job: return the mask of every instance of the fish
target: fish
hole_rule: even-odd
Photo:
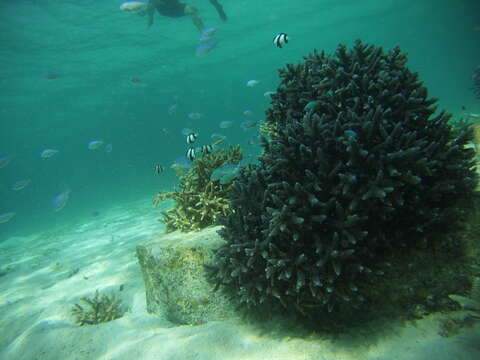
[[[321,102],[318,100],[314,100],[316,101],[311,101],[307,103],[304,107],[304,111],[311,111]]]
[[[22,179],[24,180],[19,180],[17,181],[12,185],[11,189],[15,191],[19,191],[23,189],[28,186],[31,182],[31,179]]]
[[[200,44],[201,43],[204,43],[209,41],[213,39],[215,35],[218,30],[218,28],[214,27],[210,27],[203,30],[199,39]]]
[[[198,120],[202,118],[203,118],[203,114],[198,112],[190,112],[188,115],[188,117],[192,120]]]
[[[137,12],[141,11],[145,9],[147,5],[145,2],[137,1],[128,1],[123,3],[122,3],[119,8],[121,11],[126,12]]]
[[[161,174],[165,170],[164,166],[157,164],[154,166],[154,170],[156,174]]]
[[[213,181],[217,181],[217,179],[220,183],[220,184],[224,185],[230,182],[238,175],[239,167],[238,165],[228,164],[226,164],[214,170],[209,178]]]
[[[178,104],[174,103],[176,104],[171,104],[168,109],[168,114],[171,115],[171,116],[176,114],[178,108]]]
[[[243,113],[243,114],[245,117],[249,117],[253,116],[253,111],[249,110],[245,110]]]
[[[258,122],[254,120],[244,120],[240,125],[242,129],[246,130],[252,128],[256,126]]]
[[[226,136],[218,133],[215,133],[211,134],[211,139],[215,141],[216,142],[220,143],[225,141],[226,140]]]
[[[253,80],[248,80],[246,84],[247,87],[254,87],[256,86],[261,82],[258,80],[251,79]]]
[[[195,56],[200,57],[205,56],[218,46],[218,42],[205,42],[198,44],[195,51]]]
[[[191,134],[188,134],[186,140],[188,144],[190,144],[194,143],[197,138],[198,135],[194,133],[189,133]]]
[[[186,155],[187,159],[191,161],[193,161],[194,160],[196,155],[195,152],[196,154],[195,148],[191,147],[187,150]]]
[[[219,127],[223,129],[229,128],[233,126],[234,122],[232,121],[223,121],[219,123]]]
[[[174,161],[171,166],[171,168],[176,169],[180,169],[187,170],[191,168],[192,167],[192,163],[185,157],[183,156],[174,160]]]
[[[275,91],[267,91],[262,95],[266,98],[271,98],[272,95],[275,94]]]
[[[11,155],[5,155],[7,156],[0,157],[0,168],[3,168],[7,166],[13,158],[13,156]]]
[[[111,153],[113,149],[113,145],[110,143],[105,146],[105,150],[107,153]]]
[[[50,158],[54,156],[59,153],[59,150],[51,149],[44,149],[40,154],[41,158],[45,159]]]
[[[480,118],[480,114],[472,113],[468,113],[464,115],[468,116],[466,117],[473,118]]]
[[[132,83],[143,83],[143,80],[141,78],[137,77],[131,77],[130,80]]]
[[[89,150],[96,150],[100,148],[103,144],[103,141],[99,140],[92,140],[94,141],[90,141],[87,145]]]
[[[356,139],[358,136],[357,132],[356,132],[353,130],[345,130],[344,133],[348,138]]]
[[[62,210],[66,205],[69,199],[70,194],[70,190],[67,190],[53,197],[52,202],[53,212],[58,212]]]
[[[5,223],[11,220],[16,214],[15,212],[9,212],[1,214],[0,215],[0,224],[3,223]]]
[[[202,154],[208,154],[212,152],[213,150],[213,146],[209,144],[207,145],[203,145],[201,149],[202,149]]]
[[[274,36],[273,41],[274,46],[275,46],[278,48],[282,48],[283,45],[287,43],[288,43],[289,39],[288,35],[285,33],[278,33],[278,34]]]
[[[58,72],[48,72],[44,74],[45,79],[50,80],[54,80],[59,78],[63,76],[63,74]]]

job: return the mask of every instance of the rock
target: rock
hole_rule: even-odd
[[[234,306],[221,291],[214,291],[214,285],[207,280],[204,265],[213,262],[213,250],[226,243],[217,233],[221,226],[207,228],[199,232],[182,233],[178,231],[162,235],[137,247],[137,255],[142,270],[146,291],[147,311],[177,324],[189,324],[194,325],[230,318],[235,315]]]

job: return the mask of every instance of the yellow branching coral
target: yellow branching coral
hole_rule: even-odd
[[[162,211],[163,221],[166,225],[166,232],[178,230],[185,232],[198,230],[217,223],[220,216],[225,215],[228,209],[228,203],[227,194],[230,187],[230,183],[223,184],[218,180],[211,180],[211,176],[214,170],[226,164],[238,164],[243,156],[239,146],[232,146],[226,150],[222,149],[203,156],[195,160],[193,166],[186,172],[179,168],[175,169],[180,179],[180,185],[172,192],[158,193],[152,202],[156,208],[160,202],[166,199],[172,199],[176,202],[174,208],[167,211]]]
[[[83,306],[77,303],[75,303],[71,311],[75,318],[75,322],[81,325],[96,325],[100,323],[107,322],[117,319],[123,316],[126,310],[122,305],[122,301],[113,294],[109,295],[104,294],[100,295],[97,289],[93,297],[83,297],[79,300],[83,301]]]

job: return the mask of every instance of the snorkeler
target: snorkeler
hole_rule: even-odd
[[[198,14],[198,9],[190,5],[183,3],[178,0],[148,0],[148,3],[144,11],[139,12],[140,16],[148,15],[148,28],[154,23],[154,13],[156,9],[159,14],[168,17],[180,17],[190,15],[194,24],[200,32],[204,30],[204,24]],[[226,20],[227,18],[222,6],[217,0],[209,0],[212,5],[214,6],[222,20]]]

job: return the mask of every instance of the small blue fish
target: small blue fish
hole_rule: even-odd
[[[45,159],[50,158],[54,156],[59,153],[59,151],[54,149],[44,149],[40,154],[41,158]]]
[[[249,87],[253,87],[257,86],[260,82],[259,80],[253,79],[252,80],[248,80],[246,83],[246,86]]]
[[[196,56],[199,57],[205,56],[213,50],[218,46],[218,42],[216,43],[205,42],[197,45],[195,53]]]
[[[53,210],[54,212],[58,212],[62,210],[66,205],[69,199],[70,194],[71,190],[67,190],[55,196],[52,200],[52,204]]]
[[[242,122],[240,126],[245,130],[255,127],[258,123],[257,121],[253,120],[246,120]]]
[[[352,130],[345,130],[344,133],[346,136],[352,139],[356,139],[358,136],[356,132]]]
[[[170,166],[174,169],[179,169],[186,170],[190,169],[193,165],[191,161],[189,161],[186,157],[182,156],[174,160],[173,164]]]
[[[31,180],[29,179],[22,179],[24,180],[20,180],[14,183],[11,188],[15,191],[19,191],[23,189],[28,186],[31,182]]]
[[[232,121],[223,121],[219,123],[219,127],[223,129],[229,128],[233,126],[234,122]]]
[[[5,223],[11,220],[16,214],[15,212],[9,212],[1,214],[0,215],[0,224],[3,223]]]
[[[171,115],[175,115],[177,111],[178,107],[178,104],[175,103],[175,104],[170,105],[168,109],[168,114]]]
[[[304,108],[305,111],[310,111],[314,109],[316,105],[320,103],[320,101],[316,100],[318,101],[311,101],[306,104]]]
[[[203,116],[203,114],[198,112],[190,112],[188,115],[188,117],[192,120],[198,120],[202,118]]]
[[[6,167],[13,158],[13,156],[12,155],[8,155],[6,156],[0,157],[0,168]]]
[[[230,164],[226,164],[214,170],[211,175],[210,178],[212,181],[219,180],[220,184],[224,185],[234,180],[237,175],[239,170],[239,166],[237,165]]]
[[[253,111],[247,109],[247,110],[244,111],[243,114],[245,117],[249,117],[253,116]]]
[[[96,150],[103,146],[103,141],[99,140],[93,140],[88,143],[88,149],[91,150]]]
[[[211,134],[211,139],[217,143],[218,144],[225,141],[226,140],[226,136],[222,134],[218,133],[215,133]]]

